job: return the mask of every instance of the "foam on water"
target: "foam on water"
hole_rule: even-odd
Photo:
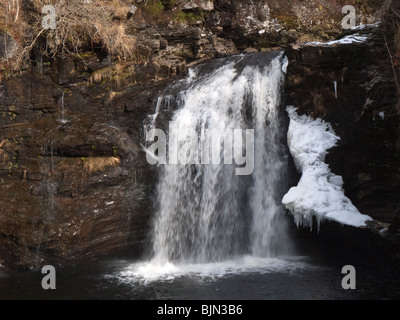
[[[283,272],[290,273],[306,268],[317,268],[306,262],[306,257],[300,257],[263,258],[247,255],[220,262],[196,264],[182,262],[176,263],[169,262],[165,263],[154,260],[131,264],[116,275],[119,281],[127,283],[136,282],[147,284],[148,283],[160,281],[172,281],[181,277],[189,277],[198,281],[211,280],[215,280],[224,277],[242,274]]]

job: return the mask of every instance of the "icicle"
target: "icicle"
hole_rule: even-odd
[[[338,98],[337,89],[337,81],[334,81],[334,86],[335,98],[337,99]]]

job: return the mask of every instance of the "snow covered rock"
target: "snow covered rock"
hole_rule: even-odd
[[[342,177],[336,175],[332,173],[328,165],[324,162],[327,151],[335,145],[339,139],[329,124],[319,119],[314,120],[307,116],[299,116],[296,112],[296,108],[288,106],[287,111],[290,118],[290,122],[288,134],[288,145],[295,162],[296,167],[302,174],[301,178],[297,186],[290,189],[288,193],[283,197],[282,202],[286,208],[290,210],[294,217],[297,226],[304,225],[312,227],[313,216],[315,216],[318,223],[325,219],[333,220],[342,224],[358,227],[366,226],[365,222],[372,219],[368,216],[361,214],[358,210],[344,194]]]

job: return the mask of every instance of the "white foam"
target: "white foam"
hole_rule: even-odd
[[[327,151],[335,145],[339,139],[335,134],[330,124],[318,119],[314,120],[304,115],[300,117],[296,112],[296,108],[288,106],[287,110],[290,118],[290,122],[288,134],[288,145],[298,171],[302,173],[301,179],[296,187],[291,188],[287,194],[283,197],[282,202],[292,213],[298,226],[301,225],[312,227],[312,217],[315,216],[318,222],[324,219],[332,220],[347,225],[357,227],[366,226],[365,222],[372,219],[368,216],[361,214],[358,210],[344,194],[342,177],[336,175],[332,173],[328,165],[324,162]]]
[[[229,260],[222,262],[197,264],[164,262],[153,260],[145,262],[141,262],[130,265],[117,274],[117,278],[122,282],[130,283],[137,282],[145,284],[156,281],[171,281],[180,277],[189,276],[193,279],[202,280],[210,279],[211,280],[237,274],[261,273],[282,272],[292,272],[299,269],[309,268],[313,267],[304,261],[305,257],[275,258],[263,258],[252,256],[243,256],[235,259]]]

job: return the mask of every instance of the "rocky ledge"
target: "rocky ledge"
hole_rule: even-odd
[[[153,114],[158,97],[169,84],[185,75],[188,67],[206,60],[243,52],[268,51],[278,46],[286,48],[291,62],[287,74],[286,103],[299,107],[301,111],[330,121],[342,139],[340,145],[331,152],[328,160],[334,172],[343,176],[347,195],[362,212],[389,224],[392,234],[398,234],[399,159],[398,107],[385,45],[370,41],[356,45],[324,46],[301,46],[307,41],[328,41],[341,35],[342,3],[319,0],[290,1],[284,6],[276,0],[182,1],[124,1],[123,9],[112,11],[111,21],[124,24],[126,32],[135,38],[135,55],[128,58],[106,49],[104,44],[94,42],[83,45],[78,54],[43,54],[40,41],[31,48],[30,58],[17,72],[11,67],[24,46],[16,28],[0,34],[0,90],[0,264],[13,268],[37,268],[47,263],[62,264],[120,252],[143,253],[149,232],[157,172],[155,168],[147,164],[141,145],[143,138],[143,122],[149,114]],[[350,0],[345,4],[354,4],[359,13],[357,23],[375,23],[379,15],[370,3]],[[33,10],[31,4],[26,8],[21,8],[20,18],[25,9]],[[382,70],[381,61],[388,68]],[[338,86],[335,97],[334,82]]]

